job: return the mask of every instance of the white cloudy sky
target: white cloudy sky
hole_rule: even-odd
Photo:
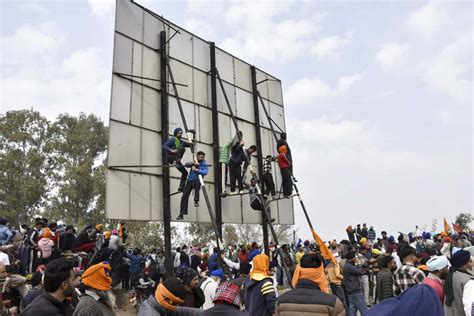
[[[139,2],[166,18],[276,76],[283,81],[287,124],[300,188],[316,230],[325,238],[343,237],[346,225],[366,222],[395,235],[397,230],[408,231],[416,225],[430,224],[433,218],[453,220],[458,211],[472,211],[473,181],[472,164],[472,110],[473,6],[471,2],[383,1],[200,1],[143,0]],[[1,0],[1,69],[0,112],[32,107],[51,118],[62,112],[91,112],[108,121],[115,0]],[[296,222],[301,238],[310,236],[300,208],[296,203]]]

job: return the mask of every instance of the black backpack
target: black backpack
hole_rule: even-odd
[[[131,285],[132,289],[138,286],[139,284],[139,282],[140,278],[144,278],[144,277],[143,273],[138,273],[138,274],[134,276],[131,280]]]
[[[159,273],[158,263],[150,256],[150,258],[149,256],[150,264],[148,268],[149,270],[149,274],[152,279],[158,275]]]

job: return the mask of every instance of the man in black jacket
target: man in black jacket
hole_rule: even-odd
[[[247,150],[244,151],[244,142],[240,141],[234,145],[231,149],[231,156],[229,161],[230,183],[231,188],[231,192],[235,192],[236,183],[237,181],[238,185],[239,191],[243,191],[243,177],[241,164],[244,163],[244,171],[250,163],[250,155],[257,151],[257,149],[255,145],[250,146]]]
[[[72,307],[69,301],[66,300],[66,297],[70,297],[74,294],[75,286],[74,282],[75,276],[73,269],[73,261],[63,258],[51,261],[48,265],[44,277],[43,283],[44,289],[44,293],[35,298],[32,303],[29,304],[22,314],[26,316],[34,315],[35,316],[46,315],[50,316],[63,315],[72,315]]]
[[[343,270],[343,281],[348,299],[348,316],[355,315],[358,309],[361,315],[362,316],[367,313],[367,308],[364,297],[362,287],[360,282],[359,277],[364,274],[364,268],[360,264],[359,260],[356,255],[355,251],[349,251],[346,255],[347,260]]]
[[[276,148],[278,153],[279,148],[282,146],[286,146],[287,150],[287,153],[285,154],[287,158],[290,162],[290,168],[291,172],[293,170],[292,168],[293,164],[291,150],[287,142],[287,134],[283,132],[280,134],[280,138],[277,142]]]

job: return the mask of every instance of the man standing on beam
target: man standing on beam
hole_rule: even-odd
[[[181,199],[180,212],[179,217],[178,215],[177,220],[182,220],[184,215],[188,215],[188,203],[190,195],[193,189],[195,193],[194,198],[194,203],[195,207],[199,207],[199,194],[201,186],[199,178],[199,175],[204,176],[208,174],[208,167],[205,159],[205,152],[199,151],[196,156],[198,162],[186,163],[185,167],[191,168],[188,178],[183,190],[183,194]]]
[[[167,159],[166,159],[165,163],[169,164],[173,164],[178,170],[181,174],[180,185],[179,183],[178,191],[182,192],[185,185],[188,172],[181,162],[181,160],[184,155],[186,146],[191,148],[192,144],[182,140],[183,133],[182,128],[179,127],[174,130],[173,134],[174,136],[169,138],[162,147],[166,154]]]

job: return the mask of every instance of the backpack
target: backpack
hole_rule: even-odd
[[[148,269],[149,269],[150,277],[153,278],[159,274],[159,270],[158,263],[151,256],[149,257],[150,263]]]
[[[132,289],[138,286],[139,284],[139,282],[140,278],[144,278],[144,275],[141,273],[139,273],[135,275],[131,280],[131,285]]]

